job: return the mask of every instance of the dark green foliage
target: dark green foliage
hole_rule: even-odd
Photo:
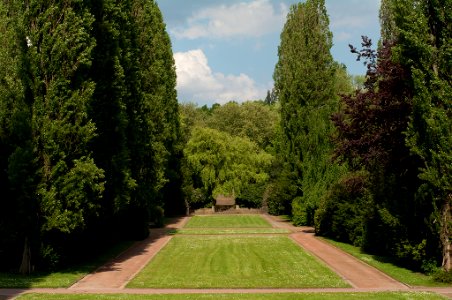
[[[425,188],[430,190],[432,197],[429,202],[435,208],[431,218],[431,224],[437,224],[436,231],[441,239],[442,265],[447,272],[452,269],[451,247],[452,231],[452,120],[452,86],[451,82],[452,66],[452,13],[452,0],[435,0],[407,1],[392,1],[393,16],[398,32],[398,45],[395,56],[398,61],[411,71],[409,83],[413,93],[413,112],[410,119],[407,142],[412,152],[421,157],[422,161],[422,169],[419,177],[425,182]]]
[[[317,234],[330,237],[339,241],[351,243],[357,246],[361,246],[363,242],[364,228],[369,207],[371,203],[366,186],[367,182],[367,177],[363,174],[356,173],[347,175],[340,180],[339,182],[332,186],[325,198],[321,203],[315,217],[315,228]]]
[[[160,11],[154,1],[126,1],[100,0],[96,1],[44,2],[35,0],[26,2],[12,1],[0,3],[0,40],[5,46],[0,52],[0,188],[3,192],[0,225],[0,260],[2,268],[18,267],[23,252],[21,272],[29,273],[34,265],[38,269],[59,267],[84,254],[82,245],[101,243],[113,237],[142,238],[148,235],[148,226],[150,219],[160,224],[164,214],[163,205],[176,211],[176,202],[181,198],[180,161],[181,157],[178,108],[175,88],[176,76],[170,43]]]
[[[343,173],[342,168],[332,162],[331,157],[332,146],[330,140],[333,128],[330,118],[331,113],[338,108],[337,90],[340,86],[336,81],[336,75],[338,68],[329,52],[332,45],[332,35],[328,28],[329,22],[324,1],[316,0],[312,0],[292,6],[281,36],[281,42],[278,52],[279,58],[274,74],[276,95],[281,106],[281,127],[283,135],[283,143],[286,153],[281,158],[288,163],[289,171],[294,173],[296,192],[293,202],[293,219],[296,224],[303,225],[313,224],[313,213],[328,187]]]
[[[249,184],[246,189],[243,190],[239,198],[236,199],[236,204],[240,206],[240,207],[255,208],[261,208],[265,190],[266,188],[266,183],[256,183],[252,184]]]
[[[439,282],[450,283],[452,284],[452,272],[450,271],[445,271],[441,270],[434,274],[434,277],[435,281]]]
[[[349,166],[351,171],[360,171],[364,169],[367,173],[365,185],[369,198],[365,201],[366,209],[360,222],[354,222],[356,227],[345,228],[348,232],[344,235],[362,232],[360,245],[368,251],[394,257],[410,267],[419,269],[427,258],[435,255],[434,244],[436,239],[424,222],[432,208],[428,202],[424,202],[417,193],[421,183],[417,177],[420,164],[419,156],[412,155],[405,143],[405,135],[412,110],[411,100],[412,91],[407,84],[410,73],[407,69],[392,60],[393,44],[384,41],[377,52],[370,49],[371,41],[364,37],[363,42],[364,49],[359,52],[352,47],[352,52],[358,53],[358,57],[367,59],[368,71],[364,90],[358,91],[353,95],[343,97],[343,107],[341,112],[332,116],[339,132],[336,138],[336,155]],[[352,210],[362,211],[362,204],[352,196],[348,204]],[[342,211],[338,211],[331,219],[339,217]],[[327,233],[332,230],[326,226],[323,230]],[[332,193],[341,193],[333,188]],[[359,194],[359,190],[354,192]]]

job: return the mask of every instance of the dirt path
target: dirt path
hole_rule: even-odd
[[[125,286],[160,250],[168,243],[172,236],[167,233],[172,229],[182,228],[189,218],[184,218],[172,219],[170,223],[163,229],[152,229],[149,238],[137,243],[126,251],[121,254],[114,260],[101,267],[94,272],[89,274],[69,288],[72,290],[84,290],[103,289],[108,288],[113,289],[124,288]]]
[[[338,274],[352,286],[356,288],[385,289],[409,290],[407,286],[397,281],[378,270],[366,264],[352,256],[325,242],[315,237],[312,229],[307,227],[295,227],[289,223],[281,220],[280,218],[272,216],[264,216],[271,223],[273,227],[289,229],[295,232],[289,236],[306,250],[319,258],[323,261],[334,271]]]

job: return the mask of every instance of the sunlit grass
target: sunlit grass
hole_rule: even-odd
[[[275,288],[330,287],[348,287],[347,283],[311,255],[304,251],[290,239],[285,236],[175,236],[164,249],[162,249],[143,271],[127,285],[131,288]]]
[[[191,218],[185,226],[185,228],[266,228],[270,228],[271,226],[266,220],[259,215],[210,215],[206,216],[195,216]]]
[[[155,300],[243,300],[350,300],[357,300],[359,299],[374,300],[438,300],[448,299],[433,293],[417,292],[377,292],[375,293],[292,293],[270,294],[183,294],[161,295],[136,295],[124,294],[94,295],[70,295],[30,294],[21,296],[17,299],[24,300],[54,300],[58,299],[65,300]]]
[[[291,231],[287,229],[275,228],[245,228],[223,229],[208,228],[202,229],[195,228],[191,229],[185,229],[178,229],[171,232],[172,234],[195,235],[218,235],[225,234],[223,235],[244,234],[287,234],[291,232]]]

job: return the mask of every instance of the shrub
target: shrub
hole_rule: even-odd
[[[320,203],[315,215],[315,228],[317,234],[327,236],[340,241],[347,242],[357,245],[361,245],[364,232],[364,228],[366,212],[366,204],[369,200],[369,196],[366,187],[366,176],[361,173],[353,173],[345,176],[337,183],[333,185],[326,197]]]

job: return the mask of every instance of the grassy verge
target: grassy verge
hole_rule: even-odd
[[[384,257],[363,253],[359,247],[325,238],[321,238],[324,240],[333,245],[354,256],[368,264],[376,268],[392,277],[397,280],[401,282],[410,286],[440,287],[450,286],[450,284],[435,282],[432,276],[428,276],[424,274],[412,271],[398,266],[394,264]]]
[[[285,234],[290,233],[290,230],[277,228],[245,228],[223,229],[210,228],[200,229],[195,228],[191,229],[187,229],[178,229],[171,232],[173,234],[197,235],[217,235],[222,234],[226,235],[241,234]]]
[[[442,300],[447,298],[431,293],[415,292],[379,292],[377,293],[308,293],[298,294],[294,293],[274,294],[189,294],[167,295],[128,295],[124,294],[102,295],[68,295],[30,294],[19,297],[20,300],[52,300],[56,299],[67,300],[89,300],[93,299],[102,300],[158,300],[234,300],[295,300],[299,299],[308,300],[350,300],[360,299],[373,300],[385,300],[389,299],[406,300]]]
[[[207,216],[195,216],[189,220],[189,222],[183,228],[269,228],[272,226],[264,219],[258,215],[211,215]]]
[[[286,236],[186,236],[180,235],[173,238],[140,273],[128,284],[128,288],[283,288],[326,287],[348,287],[347,283],[311,255],[305,252]]]
[[[128,241],[120,243],[112,247],[107,251],[88,262],[62,270],[57,272],[35,273],[29,276],[25,276],[15,273],[6,273],[0,272],[0,288],[55,288],[68,287],[70,286],[98,267],[116,256],[131,246],[133,242]]]

